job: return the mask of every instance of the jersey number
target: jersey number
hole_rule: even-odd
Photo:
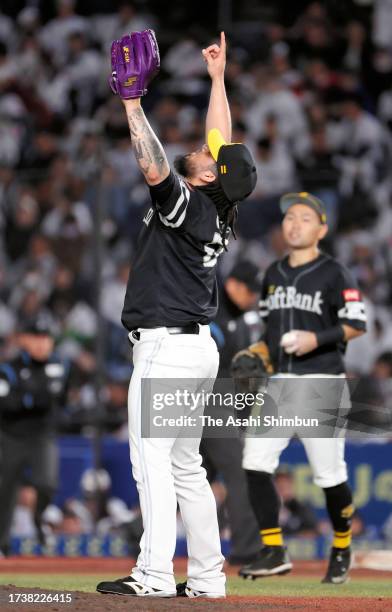
[[[212,267],[216,265],[218,257],[224,250],[222,237],[219,232],[215,232],[213,238],[211,242],[204,245],[204,250],[205,254],[203,257],[203,266],[208,267]]]

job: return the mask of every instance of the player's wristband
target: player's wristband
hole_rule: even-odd
[[[318,347],[326,345],[335,344],[335,345],[343,341],[344,341],[344,331],[341,325],[337,325],[332,327],[331,327],[316,333]]]

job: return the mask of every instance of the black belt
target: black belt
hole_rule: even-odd
[[[199,334],[199,329],[200,331],[199,325],[196,323],[190,323],[190,324],[183,326],[171,327],[167,327],[167,330],[169,334]]]
[[[199,334],[200,330],[198,323],[191,323],[184,326],[180,326],[166,327],[168,333],[172,335],[177,334]],[[135,340],[140,340],[140,332],[133,330],[131,333]]]

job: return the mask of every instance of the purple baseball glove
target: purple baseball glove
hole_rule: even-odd
[[[150,29],[139,32],[134,32],[121,38],[121,40],[113,41],[111,47],[111,59],[112,75],[109,80],[110,87],[114,93],[119,95],[123,99],[139,98],[147,93],[147,86],[158,72],[160,65],[160,59],[159,50],[154,31]]]

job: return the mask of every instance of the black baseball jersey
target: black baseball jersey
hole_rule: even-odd
[[[279,344],[283,334],[292,330],[304,330],[316,333],[339,324],[346,324],[358,330],[366,330],[366,317],[364,305],[357,285],[351,274],[344,266],[328,255],[321,253],[315,260],[297,267],[290,266],[287,257],[281,261],[273,263],[267,270],[264,278],[260,304],[260,314],[266,325],[264,338],[269,348],[275,372],[301,374],[315,373],[338,374],[345,372],[343,357],[345,349],[345,343],[320,346],[315,350],[300,357],[293,354],[287,354]]]
[[[152,206],[144,217],[144,226],[139,237],[135,256],[128,281],[121,323],[128,329],[186,325],[193,322],[208,324],[217,312],[217,288],[215,268],[218,256],[224,249],[219,217],[214,202],[202,191],[192,187],[172,172],[161,184],[150,187]],[[230,230],[228,230],[225,239],[226,244]]]
[[[52,355],[48,361],[43,362],[33,360],[29,354],[23,351],[9,362],[0,364],[0,429],[14,436],[29,436],[54,430],[56,425],[56,409],[64,404],[68,372],[64,364]]]

